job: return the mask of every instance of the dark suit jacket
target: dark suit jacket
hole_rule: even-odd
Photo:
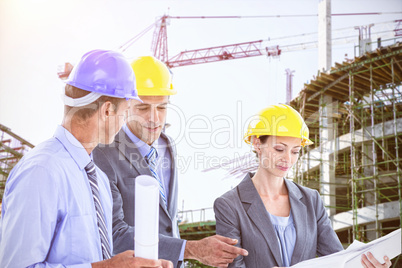
[[[249,254],[247,257],[238,256],[229,267],[266,268],[276,266],[282,266],[279,244],[277,240],[276,234],[267,211],[251,179],[252,174],[248,174],[240,184],[217,199],[214,204],[214,208],[216,220],[216,233],[225,236],[239,240],[238,246],[248,250]],[[332,227],[321,200],[319,193],[315,190],[304,187],[285,179],[285,181],[289,194],[289,198],[296,231],[296,242],[291,261],[291,266],[299,262],[319,256],[331,254],[344,249]]]
[[[152,175],[146,162],[140,153],[138,149],[122,129],[120,131],[111,145],[99,145],[93,152],[93,157],[95,164],[106,173],[109,179],[113,198],[113,232],[114,254],[134,249],[134,221],[135,178],[140,175]],[[159,258],[167,259],[172,261],[175,267],[180,266],[181,262],[178,261],[184,240],[180,239],[177,221],[177,199],[178,192],[176,162],[176,151],[173,142],[169,137],[162,133],[161,138],[165,139],[167,143],[171,158],[171,174],[168,204],[168,210],[164,206],[160,206],[159,221]],[[164,204],[162,200],[160,196],[160,204]]]

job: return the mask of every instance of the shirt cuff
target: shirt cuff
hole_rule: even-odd
[[[180,255],[178,261],[183,261],[184,259],[185,248],[187,240],[184,240],[181,250]]]

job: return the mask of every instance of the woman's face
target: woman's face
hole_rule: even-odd
[[[301,149],[301,138],[273,136],[269,136],[265,143],[261,143],[261,139],[256,139],[254,145],[255,149],[258,153],[260,162],[259,163],[259,168],[263,168],[276,177],[284,177],[290,169],[296,162],[299,156],[299,153]]]

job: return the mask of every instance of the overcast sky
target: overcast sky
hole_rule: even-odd
[[[0,123],[35,145],[52,136],[57,124],[61,123],[63,107],[60,97],[64,85],[57,77],[57,67],[67,61],[76,63],[84,52],[94,49],[117,49],[164,14],[175,16],[246,16],[279,15],[313,15],[275,18],[209,19],[171,19],[168,28],[169,58],[186,49],[202,48],[271,38],[270,45],[279,44],[284,45],[317,40],[317,35],[299,36],[306,33],[317,33],[318,26],[318,0],[243,1],[229,0],[176,1],[90,0],[0,0]],[[166,131],[176,139],[179,157],[179,208],[190,209],[211,207],[216,198],[240,182],[234,179],[222,180],[225,171],[201,172],[202,170],[250,151],[242,139],[248,119],[259,110],[270,104],[285,102],[285,69],[294,70],[293,97],[302,89],[303,85],[317,74],[318,49],[283,52],[279,58],[269,58],[262,56],[244,59],[173,68],[174,86],[179,93],[171,98],[172,105],[169,111],[168,122],[172,126]],[[352,43],[338,44],[333,47],[333,62],[342,62],[346,57],[353,58],[358,36],[354,26],[376,23],[372,30],[387,28],[391,31],[396,24],[383,24],[401,18],[402,14],[384,14],[382,15],[336,16],[332,18],[332,30],[340,36],[355,36]],[[332,13],[402,12],[402,0],[332,0]],[[151,31],[124,52],[129,59],[151,54],[150,50],[153,30]]]

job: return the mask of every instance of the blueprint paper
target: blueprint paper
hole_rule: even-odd
[[[377,239],[366,244],[364,244],[356,248],[352,248],[351,253],[350,252],[351,257],[345,263],[345,268],[352,268],[361,266],[361,255],[366,253],[371,252],[378,261],[383,264],[385,262],[383,258],[386,255],[391,259],[401,254],[401,229],[399,229],[383,237]]]
[[[135,256],[150,259],[158,260],[158,248],[159,226],[159,190],[158,182],[153,177],[146,175],[141,175],[135,178],[136,183],[135,188],[135,236],[134,240],[135,244]]]
[[[304,261],[290,267],[293,268],[322,267],[345,268],[351,268],[362,267],[361,260],[361,255],[370,251],[380,263],[384,263],[383,257],[386,255],[391,259],[401,254],[401,229],[398,229],[387,235],[370,242],[366,244],[355,240],[347,249],[330,255],[325,256]]]

